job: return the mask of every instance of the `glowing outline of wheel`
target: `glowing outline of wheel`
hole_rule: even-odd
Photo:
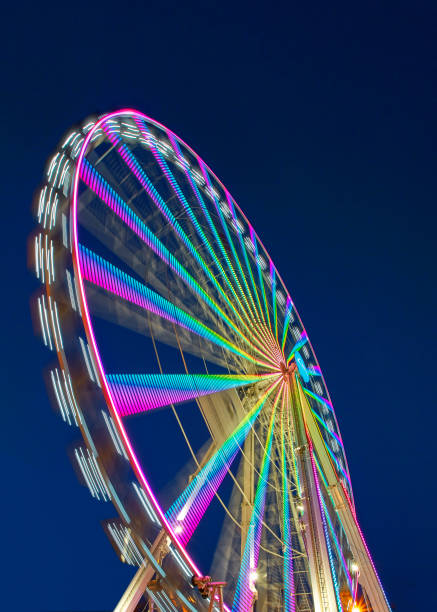
[[[96,122],[88,133],[82,144],[76,161],[75,168],[72,204],[73,232],[72,254],[75,273],[75,277],[79,282],[80,307],[83,312],[82,318],[87,338],[92,350],[94,358],[97,363],[99,380],[103,388],[103,393],[112,417],[117,423],[118,432],[121,434],[130,458],[130,462],[138,480],[147,491],[156,512],[180,551],[188,562],[195,573],[199,573],[198,569],[183,546],[179,543],[178,538],[166,518],[142,470],[138,460],[133,450],[112,396],[102,364],[89,313],[83,283],[79,253],[77,226],[77,210],[78,188],[80,177],[80,169],[88,146],[94,133],[98,127],[112,118],[122,116],[136,116],[171,134],[199,160],[199,156],[178,137],[169,130],[157,122],[138,112],[128,109],[124,109],[105,115]],[[208,172],[221,187],[225,193],[229,193],[223,185],[207,165],[203,163]],[[233,199],[234,204],[250,228],[252,227]],[[257,240],[267,255],[267,252],[256,234]],[[294,309],[303,330],[305,330],[295,308]],[[346,473],[348,474],[347,464],[343,449]],[[321,373],[324,385],[329,401],[329,395]],[[333,411],[336,428],[339,433],[337,422]],[[279,274],[275,269],[277,276],[285,287]],[[315,358],[315,354],[311,346],[312,353]]]

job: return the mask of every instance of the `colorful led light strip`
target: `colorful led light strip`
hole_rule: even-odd
[[[274,323],[275,335],[277,341],[278,339],[278,322],[277,311],[276,288],[276,274],[275,268],[272,261],[270,259],[270,278],[272,285],[272,302],[274,318]]]
[[[236,250],[219,202],[218,201],[213,189],[207,167],[200,158],[196,158],[202,170],[202,173],[206,182],[213,199],[216,211],[220,219],[222,228],[225,233],[228,242],[244,283],[246,290],[251,302],[255,319],[261,320],[262,310],[257,310],[253,297],[243,270]],[[233,225],[237,232],[241,233],[234,213]],[[242,290],[240,285],[240,290],[247,304],[246,294]]]
[[[80,169],[80,176],[83,181],[143,242],[149,246],[158,257],[165,263],[199,296],[205,301],[220,318],[249,345],[260,354],[266,355],[250,341],[200,285],[177,259],[132,210],[90,163],[85,159]]]
[[[296,352],[297,351],[301,349],[306,343],[308,341],[308,337],[305,331],[303,331],[301,335],[301,337],[296,343],[291,350],[289,355],[287,359],[287,363],[289,363],[294,356]]]
[[[332,412],[333,410],[331,402],[321,397],[310,390],[306,388],[301,385],[301,387],[305,394],[315,400],[319,403],[325,406]]]
[[[111,391],[116,399],[117,410],[121,416],[125,416],[155,409],[160,407],[191,400],[195,398],[258,382],[266,378],[265,376],[231,375],[212,375],[202,374],[198,375],[176,374],[114,374],[106,376]]]
[[[234,226],[237,232],[239,240],[240,246],[251,281],[252,286],[257,302],[258,306],[258,310],[265,324],[264,314],[259,297],[257,288],[254,279],[251,265],[250,264],[248,255],[244,244],[244,240],[242,235],[236,214],[235,207],[229,192],[226,189],[225,191],[228,204],[233,220]]]
[[[313,366],[308,368],[308,373],[312,376],[322,376],[321,370],[319,366]]]
[[[295,479],[295,485],[296,483],[297,490],[299,497],[302,497],[302,490],[300,482],[298,466],[297,459],[295,451],[291,432],[292,430],[290,422],[289,425],[289,447],[291,450],[293,461],[293,467]],[[285,397],[286,405],[290,407],[290,388],[288,384],[284,385],[285,389]]]
[[[328,513],[327,515],[327,508],[322,496],[323,503],[327,520],[330,527],[339,556],[341,557],[346,576],[348,580],[351,593],[353,593],[353,581],[349,573],[348,567],[345,559],[342,552],[330,518]],[[322,469],[319,463],[315,454],[313,452],[313,457],[318,473],[324,484],[326,490],[329,496],[333,508],[337,507],[336,506],[334,500],[330,492],[329,486]],[[337,519],[344,534],[345,534],[345,530],[342,522],[337,510],[336,511]]]
[[[102,128],[128,167],[162,214],[166,220],[174,230],[176,234],[182,241],[212,283],[243,325],[248,329],[247,325],[243,320],[223,289],[218,282],[198,251],[192,243],[167,205],[156,189],[137,159],[110,125],[104,124]]]
[[[258,365],[271,369],[269,364],[257,360],[244,351],[212,330],[202,323],[155,292],[80,244],[79,246],[80,264],[83,277],[92,283],[120,297],[192,332]]]
[[[282,511],[283,525],[282,529],[283,533],[284,551],[283,561],[284,597],[284,612],[295,612],[296,606],[295,595],[294,574],[292,548],[292,543],[290,527],[290,515],[287,470],[287,464],[285,448],[284,415],[284,407],[283,405],[281,424],[282,456]],[[283,400],[286,398],[284,393]]]
[[[178,531],[180,541],[185,544],[189,541],[203,515],[207,509],[255,421],[273,390],[277,387],[278,383],[274,383],[259,400],[234,431],[214,454],[169,509],[166,514],[167,519],[174,529]]]
[[[144,123],[136,119],[137,126],[144,137],[148,140],[152,153],[159,165],[161,170],[172,187],[194,227],[213,260],[219,272],[225,280],[235,299],[249,323],[250,319],[247,314],[236,293],[233,285],[230,281],[216,254],[196,217],[169,167],[166,161],[156,146],[156,140]],[[202,199],[203,210],[205,213],[205,207]],[[220,240],[219,245],[224,250]],[[228,265],[231,263],[227,260]],[[208,222],[210,220],[207,215]]]
[[[85,293],[79,258],[78,230],[77,223],[78,193],[80,168],[88,146],[97,129],[101,129],[102,124],[110,118],[122,115],[131,115],[136,116],[137,112],[130,109],[124,109],[105,116],[95,124],[93,128],[89,131],[80,148],[73,184],[72,199],[72,248],[73,262],[78,285],[82,315],[87,337],[96,360],[100,379],[103,385],[103,391],[112,415],[123,440],[133,468],[140,482],[146,491],[163,524],[171,535],[178,549],[190,565],[194,573],[200,576],[200,571],[185,549],[179,542],[177,536],[173,531],[164,514],[152,490],[135,454],[122,422],[116,410],[107,384],[101,359],[94,334]],[[226,605],[224,610],[229,610]]]
[[[226,224],[224,221],[223,216],[212,186],[209,174],[205,165],[199,157],[198,162],[201,168],[203,176],[214,201],[215,208],[218,214],[229,243],[232,250],[233,244]],[[248,302],[247,297],[242,288],[238,278],[232,265],[230,263],[232,271],[241,294],[242,295],[251,314],[253,320],[259,320],[255,305],[246,281],[246,286],[250,299],[251,297],[252,307]],[[220,237],[214,227],[214,233],[221,246],[222,251],[226,259],[229,260],[226,250],[223,245]],[[238,264],[239,264],[238,256],[236,254],[235,249],[233,249],[234,256]],[[206,216],[210,219],[209,213],[206,206],[204,210]],[[241,265],[238,267],[242,273]],[[244,273],[242,278],[245,280]],[[213,227],[212,220],[211,223]]]
[[[172,144],[174,153],[184,169],[188,181],[193,191],[215,240],[218,244],[223,257],[226,262],[242,297],[245,302],[248,309],[250,312],[250,307],[248,303],[246,294],[243,292],[240,281],[237,276],[234,268],[213,221],[199,189],[194,181],[188,164],[181,152],[177,141],[169,131],[167,135]],[[216,200],[204,165],[200,158],[197,158],[204,177],[205,182],[208,186],[217,208]],[[251,322],[246,311],[237,297],[233,287],[226,275],[224,275],[228,285],[231,289],[248,321]],[[223,274],[225,274],[223,269],[214,252],[212,251],[216,264]],[[170,182],[175,182],[173,177]],[[202,231],[198,227],[197,232]],[[251,312],[252,318],[254,314]]]
[[[239,575],[232,608],[232,612],[247,612],[252,609],[254,593],[254,574],[257,568],[264,510],[266,493],[271,457],[271,451],[276,411],[279,396],[279,392],[275,399],[270,420],[269,428],[267,436],[267,440],[258,481],[254,504],[241,564]]]
[[[327,508],[324,500],[322,495],[321,499],[323,507],[323,511],[329,527],[338,555],[339,559],[341,560],[346,577],[352,597],[354,594],[354,590],[352,577],[351,577],[349,572],[347,563],[345,559],[342,551],[336,534]]]
[[[256,235],[252,227],[253,226],[249,226],[249,230],[250,236],[254,250],[254,254],[261,288],[268,325],[271,330],[271,325],[270,321],[269,310],[267,299],[264,286],[263,273],[260,264],[260,257],[258,252],[257,239]]]
[[[313,415],[326,431],[342,446],[343,446],[341,439],[337,436],[335,432],[330,430],[323,419],[318,415],[316,411],[314,411],[311,407],[311,411]]]
[[[331,546],[329,536],[326,518],[323,507],[319,481],[313,456],[313,451],[311,443],[310,446],[310,452],[312,468],[313,472],[321,515],[324,534],[328,555],[335,595],[338,612],[342,612],[343,608],[340,597],[339,588]]]
[[[287,296],[287,298],[285,310],[285,315],[283,328],[283,332],[281,346],[282,351],[284,351],[290,320],[292,314],[293,306],[290,296]]]

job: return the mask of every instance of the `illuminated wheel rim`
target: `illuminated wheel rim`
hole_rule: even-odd
[[[73,452],[79,476],[88,486],[94,498],[112,501],[120,517],[106,523],[106,531],[123,561],[136,565],[151,559],[151,546],[163,528],[170,539],[167,554],[156,563],[156,575],[162,580],[163,592],[146,594],[164,609],[206,609],[208,605],[190,583],[192,574],[201,574],[189,549],[200,521],[207,520],[209,504],[220,496],[220,485],[231,475],[239,489],[248,464],[255,484],[237,573],[229,565],[226,575],[213,578],[229,582],[225,592],[229,606],[236,610],[251,609],[255,586],[266,609],[291,610],[312,609],[307,563],[300,521],[302,498],[293,446],[293,430],[290,414],[290,378],[294,380],[309,407],[347,497],[353,499],[343,444],[331,402],[318,362],[290,295],[257,234],[228,191],[199,156],[167,128],[134,110],[122,110],[93,120],[68,135],[49,166],[46,183],[38,201],[38,217],[41,227],[34,240],[36,273],[46,288],[36,302],[44,343],[56,352],[59,364],[50,371],[51,388],[64,420],[80,427],[85,444],[77,444]],[[210,453],[199,459],[200,466],[193,478],[166,508],[152,488],[146,466],[141,465],[126,425],[133,415],[170,407],[180,416],[183,402],[197,402],[209,427],[218,416],[210,405],[233,398],[229,429],[221,436],[212,432]],[[154,347],[164,345],[179,353],[187,370],[165,363],[160,372],[106,372],[95,325],[98,315],[148,336]],[[351,553],[323,486],[323,471],[315,457],[333,574],[338,602],[355,597],[357,585],[351,570]],[[188,360],[207,363],[207,370],[193,372]],[[246,447],[250,435],[253,440],[250,454]]]

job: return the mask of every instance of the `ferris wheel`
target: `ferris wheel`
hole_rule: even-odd
[[[68,133],[50,162],[37,202],[38,228],[31,243],[36,275],[42,284],[35,301],[36,318],[44,344],[56,355],[49,372],[50,392],[64,422],[80,431],[80,441],[74,444],[72,457],[78,476],[96,500],[113,503],[117,516],[105,522],[105,530],[121,561],[139,568],[115,610],[317,611],[391,610],[356,519],[350,476],[335,412],[315,353],[290,295],[257,233],[223,184],[197,154],[170,130],[137,111],[126,109],[91,119]]]

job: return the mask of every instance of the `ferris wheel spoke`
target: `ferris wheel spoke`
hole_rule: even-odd
[[[233,461],[242,447],[243,443],[263,408],[267,400],[277,386],[274,382],[264,393],[253,407],[220,447],[167,511],[166,516],[170,524],[184,545],[188,542],[217,492]]]
[[[263,313],[261,308],[257,309],[253,296],[248,284],[246,276],[244,272],[230,233],[228,226],[216,194],[214,188],[212,187],[210,175],[207,168],[201,159],[198,157],[198,162],[200,166],[210,194],[213,198],[215,209],[220,219],[221,225],[235,261],[237,265],[240,275],[251,303],[251,311],[258,320],[262,320]],[[241,293],[246,296],[246,295],[241,288],[241,285],[239,285]],[[235,228],[239,231],[237,224],[235,222]],[[199,190],[197,190],[199,197],[201,197]],[[247,304],[247,296],[245,298]]]
[[[79,245],[80,263],[84,279],[112,293],[185,329],[243,358],[256,365],[272,370],[272,365],[254,358],[248,353],[209,328],[205,325],[146,286],[108,262],[85,247]]]
[[[311,408],[311,411],[313,415],[320,425],[323,427],[324,431],[328,433],[337,443],[337,444],[343,448],[343,444],[341,439],[340,438],[335,432],[332,425],[331,428],[325,421],[316,411]]]
[[[132,210],[120,196],[116,193],[99,173],[88,161],[84,160],[81,169],[81,179],[141,240],[145,243],[162,262],[169,266],[172,270],[185,284],[189,288],[209,306],[213,312],[219,316],[227,326],[258,353],[263,354],[259,347],[254,345],[249,339],[223,310],[203,288],[178,260]]]
[[[265,267],[267,265],[263,258],[259,255],[256,235],[251,225],[249,227],[251,242],[253,247],[254,253],[258,274],[259,282],[263,299],[264,306],[266,317],[267,323],[271,331],[272,331],[271,321],[270,320],[269,307],[266,294],[264,282],[263,271],[261,265],[264,262]]]
[[[332,413],[333,413],[332,403],[328,400],[318,395],[309,389],[301,385],[301,387],[303,391],[307,396],[311,398],[317,402],[322,406],[326,408]]]
[[[322,375],[321,370],[319,366],[311,366],[307,368],[307,370],[309,375],[314,377],[315,376],[321,377]]]
[[[274,332],[277,342],[278,338],[278,319],[276,293],[276,270],[274,266],[272,261],[270,259],[270,279],[272,286],[272,304],[273,308],[274,326]]]
[[[249,612],[252,608],[254,600],[255,583],[264,513],[266,493],[271,459],[272,443],[278,402],[281,392],[281,388],[275,399],[272,410],[270,420],[266,443],[262,460],[260,474],[258,481],[252,513],[241,563],[232,609],[232,612]]]
[[[188,248],[192,256],[201,264],[202,268],[207,275],[233,310],[236,311],[235,304],[232,304],[225,292],[216,279],[198,251],[169,208],[132,152],[122,140],[113,127],[107,124],[103,128],[110,141],[116,146],[116,150],[133,173],[146,192],[182,241]],[[229,287],[240,307],[239,309],[245,316],[246,320],[245,325],[250,321],[234,290],[230,284]],[[224,278],[229,282],[225,273],[215,256]],[[210,254],[215,255],[211,248]]]
[[[257,311],[255,304],[233,243],[230,233],[219,204],[216,193],[212,185],[208,171],[202,160],[198,158],[198,162],[200,167],[209,193],[213,200],[216,211],[220,219],[222,228],[225,233],[228,243],[246,289],[247,295],[243,290],[241,283],[236,274],[235,269],[230,260],[227,252],[210,216],[207,208],[204,204],[200,191],[196,188],[196,195],[215,237],[219,244],[222,252],[234,277],[240,292],[254,320],[261,320],[260,315]],[[248,297],[251,303],[248,302]]]
[[[241,230],[241,224],[237,218],[234,204],[232,198],[227,190],[225,190],[227,202],[232,220],[232,224],[237,233],[240,247],[251,282],[252,287],[256,300],[261,319],[265,322],[264,313],[261,304],[257,287],[254,278],[251,264],[250,263],[249,258],[245,244],[245,240]]]
[[[110,389],[116,401],[117,412],[122,416],[126,416],[140,413],[166,406],[192,400],[199,397],[215,394],[228,390],[261,382],[272,377],[267,375],[256,376],[242,375],[177,374],[108,374],[106,378]]]
[[[236,285],[242,298],[246,305],[246,309],[238,297],[233,284],[228,277],[202,227],[190,206],[163,155],[159,150],[155,139],[145,123],[137,118],[136,121],[138,127],[144,138],[150,142],[152,152],[160,167],[176,194],[201,240],[208,250],[214,261],[217,268],[224,278],[233,295],[247,319],[249,321],[254,319],[251,309],[231,262],[202,197],[194,181],[188,168],[188,164],[181,154],[178,146],[174,138],[168,132],[167,135],[172,143],[175,154],[183,167],[189,183],[203,212],[215,241],[218,245],[222,255],[227,264]],[[205,181],[208,181],[202,163],[200,166],[204,175]],[[248,310],[251,314],[251,317],[248,316]],[[214,198],[213,192],[210,192]]]
[[[308,337],[305,331],[303,331],[300,338],[295,344],[291,350],[287,358],[287,362],[288,364],[292,360],[296,353],[298,351],[305,345],[308,340]]]
[[[293,307],[293,303],[289,295],[287,298],[285,309],[285,315],[284,319],[281,346],[282,352],[284,349],[287,337],[289,326],[291,320]]]

